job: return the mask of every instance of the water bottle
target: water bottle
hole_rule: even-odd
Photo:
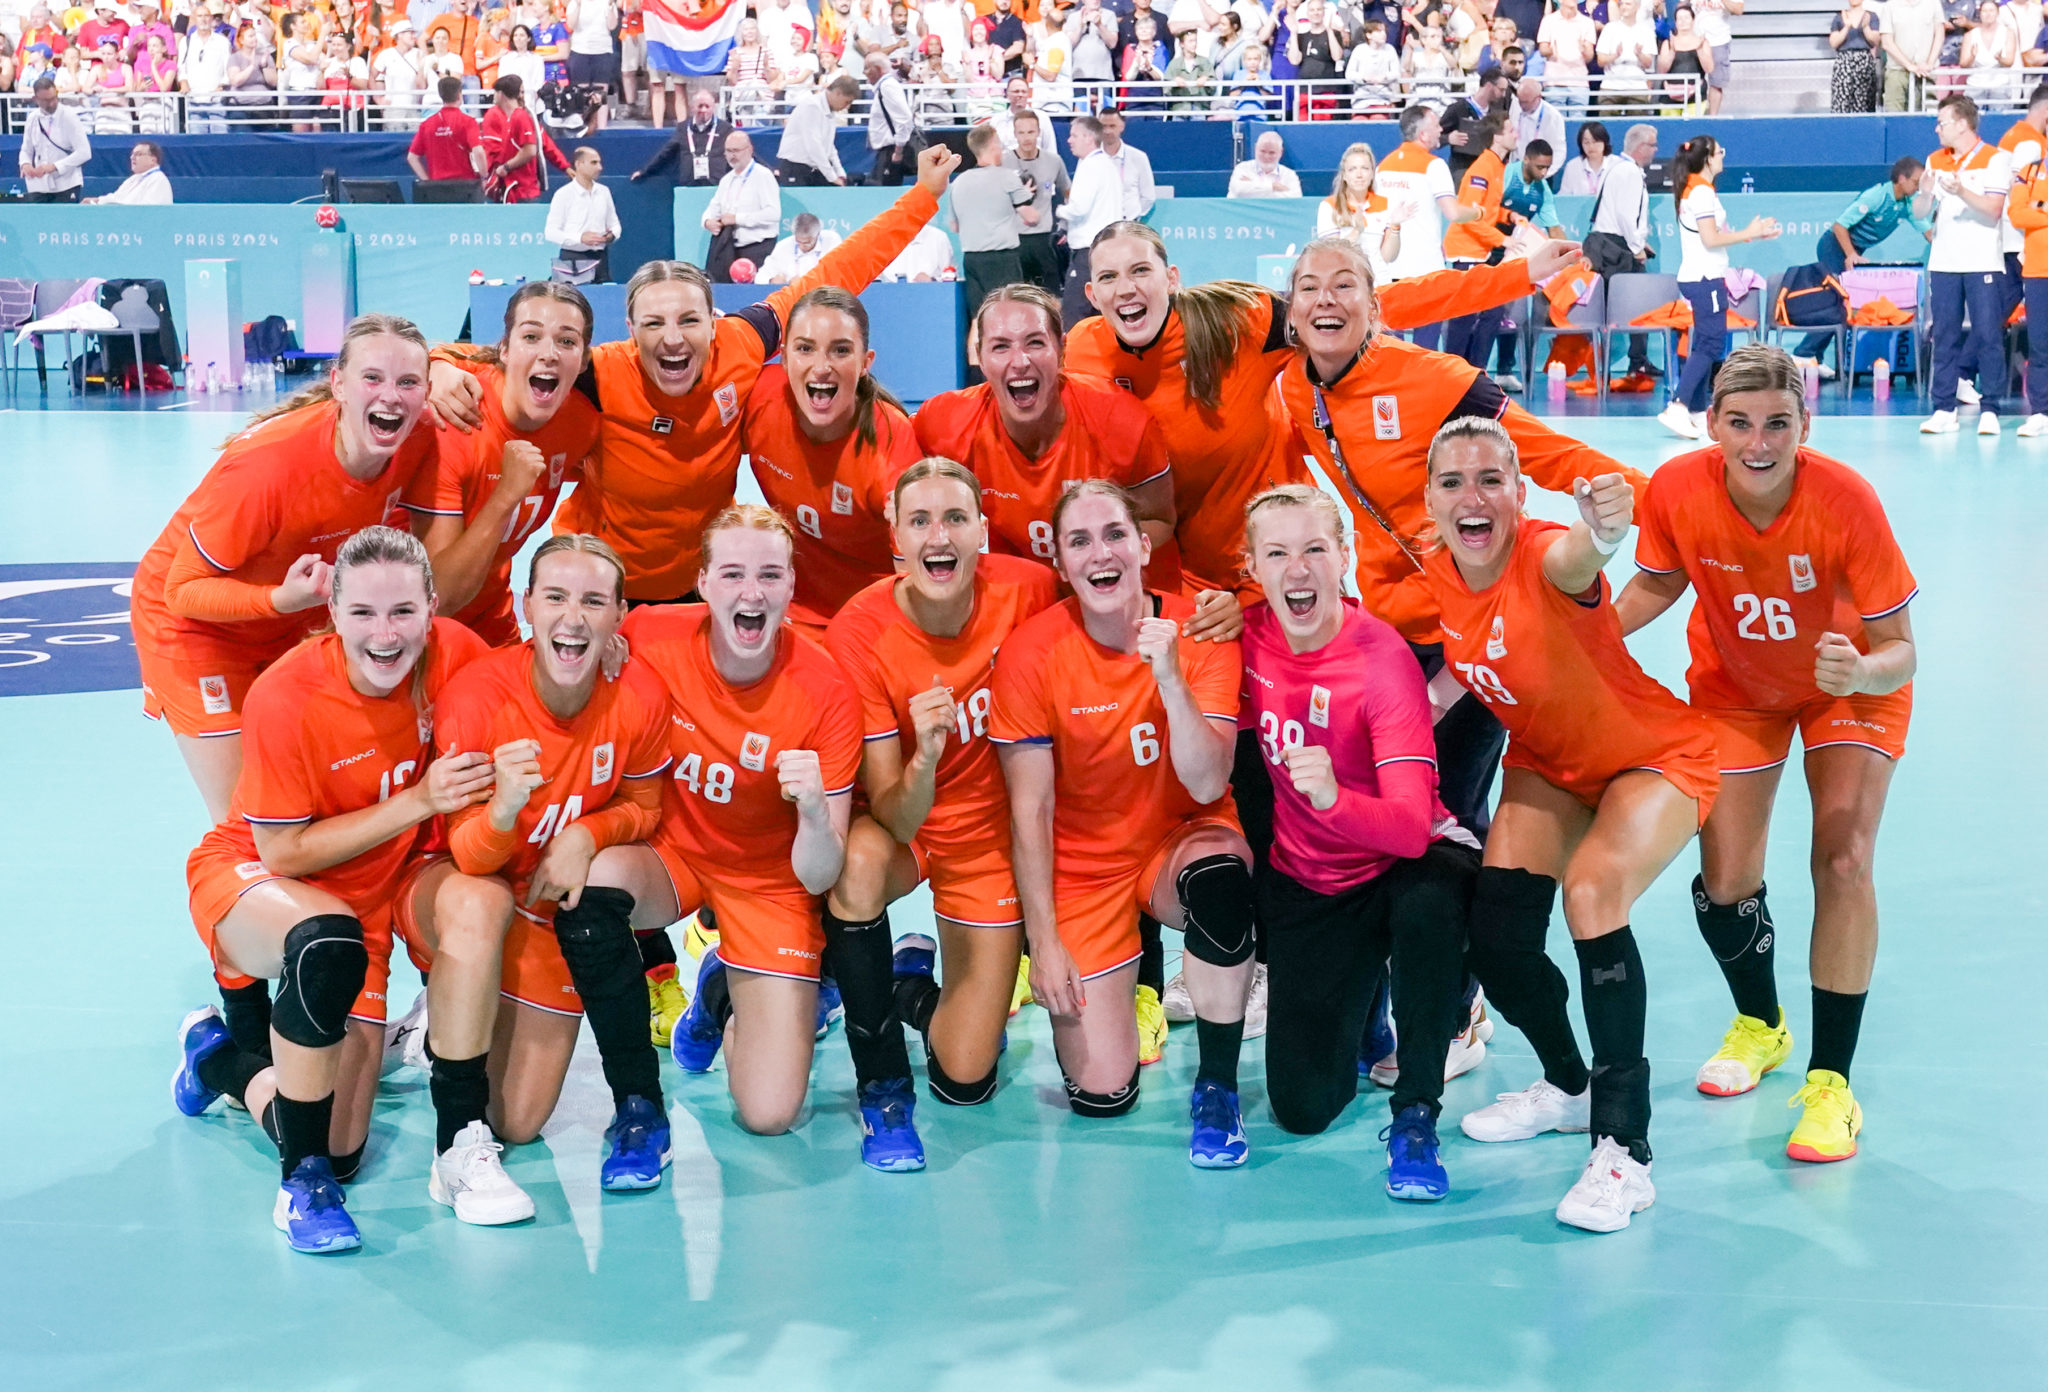
[[[1818,364],[1809,363],[1802,367],[1802,382],[1804,399],[1811,404],[1819,399],[1821,378]]]
[[[1554,404],[1564,402],[1567,393],[1565,368],[1563,363],[1553,360],[1548,365],[1546,372],[1548,400]]]
[[[1875,362],[1872,374],[1872,389],[1874,399],[1878,401],[1889,401],[1891,393],[1891,365],[1888,356],[1879,356]]]
[[[1751,174],[1745,173],[1743,177],[1741,188],[1741,192],[1746,195],[1754,193],[1754,180]]]

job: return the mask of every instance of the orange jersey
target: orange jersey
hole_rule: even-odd
[[[1234,356],[1222,366],[1215,409],[1192,399],[1187,386],[1185,331],[1179,311],[1172,310],[1157,340],[1138,349],[1123,345],[1105,316],[1090,316],[1066,336],[1066,363],[1071,371],[1107,378],[1136,395],[1161,427],[1173,471],[1177,514],[1176,538],[1191,588],[1234,588],[1242,583],[1243,506],[1258,492],[1274,484],[1307,481],[1299,444],[1271,385],[1296,357],[1285,335],[1286,300],[1267,293],[1242,314]],[[1464,272],[1442,271],[1379,288],[1381,320],[1391,329],[1411,328],[1488,308],[1532,293],[1525,266],[1520,260]]]
[[[436,743],[441,752],[490,752],[514,740],[533,739],[542,746],[538,762],[546,781],[529,798],[510,834],[511,854],[497,864],[481,863],[464,849],[474,840],[488,840],[488,803],[466,808],[449,820],[449,838],[458,868],[468,874],[501,874],[522,896],[551,839],[573,822],[601,811],[621,793],[623,781],[654,778],[668,769],[669,700],[657,676],[635,654],[616,681],[599,677],[586,708],[566,722],[549,711],[534,688],[531,640],[495,650],[465,670],[440,702]]]
[[[982,556],[976,566],[973,615],[959,634],[948,639],[927,634],[906,616],[896,600],[897,579],[878,581],[853,598],[829,625],[827,645],[859,696],[865,741],[898,737],[906,763],[918,742],[908,710],[910,698],[937,682],[949,689],[957,709],[956,731],[948,740],[936,773],[933,805],[918,834],[919,840],[946,847],[969,842],[1010,841],[1007,795],[996,753],[986,738],[993,699],[991,684],[997,652],[1018,626],[1056,601],[1059,585],[1045,566],[1014,557]]]
[[[818,285],[836,284],[858,293],[937,215],[936,201],[913,185],[896,202],[833,249],[812,270],[753,307],[716,319],[709,355],[696,387],[677,397],[661,392],[647,378],[632,340],[601,344],[591,351],[597,402],[603,414],[601,449],[557,520],[556,531],[592,531],[614,546],[626,564],[628,597],[657,600],[677,598],[693,591],[700,568],[699,544],[704,525],[734,499],[742,446],[741,425],[745,407],[767,359],[780,350],[783,324],[795,302]]]
[[[1525,518],[1520,524],[1505,574],[1482,593],[1471,592],[1447,550],[1436,548],[1426,555],[1427,581],[1440,602],[1445,663],[1506,727],[1511,740],[1504,764],[1529,770],[1591,804],[1612,778],[1636,768],[1658,769],[1684,788],[1683,779],[1704,780],[1709,787],[1693,794],[1708,800],[1717,763],[1713,739],[1705,720],[1642,670],[1625,647],[1604,574],[1590,601],[1562,593],[1543,572],[1543,556],[1569,530],[1554,522]]]
[[[599,428],[598,412],[582,394],[570,390],[552,419],[537,432],[520,432],[504,416],[501,399],[503,372],[497,366],[486,366],[477,372],[482,392],[483,426],[472,434],[441,426],[436,460],[415,475],[402,500],[409,511],[425,517],[450,516],[469,522],[476,518],[499,485],[504,447],[513,440],[529,441],[547,458],[547,471],[508,519],[488,575],[476,595],[453,616],[497,647],[517,643],[520,635],[512,601],[512,561],[525,542],[551,516],[565,481],[579,478],[583,461],[595,449]]]
[[[1139,657],[1107,649],[1087,634],[1076,599],[1070,598],[1021,625],[1003,645],[996,664],[990,738],[997,743],[1049,743],[1055,759],[1054,837],[1059,874],[1084,877],[1124,875],[1141,864],[1176,827],[1195,816],[1235,818],[1230,793],[1213,803],[1197,803],[1181,783],[1170,760],[1167,713],[1148,663]],[[1179,661],[1202,713],[1235,729],[1242,678],[1240,648],[1236,642],[1194,643],[1178,643]],[[1192,603],[1175,595],[1150,595],[1154,614],[1184,623],[1195,613]]]
[[[327,618],[322,605],[292,614],[277,614],[265,596],[251,594],[247,602],[258,611],[232,621],[214,621],[180,614],[182,587],[222,578],[265,590],[279,585],[300,555],[317,554],[331,564],[341,544],[360,529],[389,521],[401,526],[398,503],[417,472],[432,459],[437,445],[431,428],[416,427],[381,474],[366,482],[352,478],[334,457],[339,407],[331,401],[314,404],[256,424],[231,441],[140,562],[132,585],[131,614],[138,645],[192,656],[217,654],[261,660],[278,657]]]
[[[1488,376],[1460,359],[1381,336],[1332,384],[1317,387],[1305,356],[1280,378],[1288,415],[1352,513],[1360,597],[1366,608],[1417,644],[1439,641],[1437,598],[1418,565],[1419,538],[1428,525],[1425,497],[1427,449],[1439,428],[1449,420],[1472,416],[1499,419],[1517,445],[1522,473],[1541,486],[1569,495],[1575,479],[1613,472],[1629,477],[1640,503],[1648,479],[1643,474],[1539,422],[1507,398]],[[1361,491],[1400,538],[1398,543],[1358,500]],[[1347,468],[1336,467],[1330,442],[1335,437]]]
[[[411,679],[385,698],[362,696],[350,683],[341,638],[330,633],[297,646],[258,677],[249,694],[243,722],[243,766],[227,819],[208,833],[195,856],[223,850],[251,863],[259,859],[251,827],[305,825],[372,806],[422,778],[430,761],[437,705],[454,676],[482,659],[488,651],[483,641],[452,620],[437,619],[425,654],[424,703],[416,705]],[[361,917],[370,917],[386,905],[407,859],[429,832],[426,822],[341,864],[298,878],[342,898]]]
[[[1028,459],[1011,439],[998,414],[990,386],[986,383],[942,394],[927,401],[915,416],[916,435],[924,453],[952,458],[973,470],[983,485],[983,510],[989,524],[991,549],[1054,563],[1054,544],[1050,518],[1053,507],[1069,483],[1093,478],[1108,479],[1132,489],[1171,472],[1164,436],[1151,416],[1129,395],[1103,379],[1062,372],[1060,387],[1066,422],[1055,442],[1037,459]]]
[[[2007,194],[2006,215],[2008,220],[2024,237],[2022,252],[2022,275],[2026,278],[2048,277],[2048,161],[2036,161],[2017,173],[2015,182]]]
[[[1801,448],[1791,498],[1770,527],[1758,532],[1728,498],[1723,452],[1712,446],[1669,460],[1653,476],[1638,523],[1637,564],[1654,575],[1684,574],[1697,596],[1688,626],[1691,661],[1686,682],[1696,707],[1787,710],[1822,696],[1814,681],[1814,645],[1826,630],[1844,634],[1861,652],[1869,649],[1864,623],[1898,613],[1914,599],[1918,589],[1873,488],[1851,467]]]
[[[1490,147],[1481,152],[1467,169],[1460,186],[1457,200],[1461,205],[1480,207],[1481,215],[1478,219],[1451,225],[1444,234],[1443,249],[1446,257],[1455,261],[1484,261],[1495,248],[1505,245],[1507,235],[1500,227],[1502,198],[1505,188],[1505,163]]]
[[[856,778],[861,741],[858,699],[823,649],[785,626],[777,635],[777,653],[769,674],[751,685],[735,688],[718,673],[711,656],[705,605],[641,607],[629,615],[623,627],[637,665],[646,664],[665,684],[674,706],[667,744],[675,765],[665,791],[657,846],[674,848],[718,878],[759,893],[803,892],[789,860],[798,825],[798,809],[781,794],[776,758],[787,749],[816,751],[827,796],[850,793]]]
[[[875,443],[863,447],[856,430],[837,442],[813,442],[801,429],[784,366],[774,363],[763,371],[746,404],[744,438],[751,469],[767,502],[791,519],[796,529],[795,556],[796,598],[790,612],[793,620],[821,629],[852,596],[879,578],[894,574],[893,548],[883,511],[896,478],[922,455],[908,417],[898,408],[879,400],[874,405]]]

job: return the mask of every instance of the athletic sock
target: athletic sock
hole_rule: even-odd
[[[487,1068],[488,1053],[465,1059],[445,1059],[430,1052],[430,1093],[436,1116],[436,1155],[451,1149],[457,1135],[472,1122],[486,1120],[490,1090]]]
[[[1584,1008],[1593,1056],[1591,1075],[1591,1131],[1594,1137],[1608,1136],[1624,1144],[1640,1163],[1650,1162],[1647,1132],[1650,1119],[1649,1066],[1643,1055],[1647,1000],[1642,961],[1630,927],[1624,926],[1611,934],[1573,942],[1580,966]]]
[[[1566,1011],[1570,993],[1564,976],[1543,949],[1558,887],[1554,879],[1517,869],[1486,867],[1480,871],[1470,912],[1467,963],[1500,1016],[1524,1034],[1538,1057],[1547,1081],[1574,1097],[1587,1089],[1589,1073]]]
[[[196,1071],[201,1082],[210,1089],[242,1102],[250,1082],[262,1070],[271,1066],[271,1060],[249,1052],[232,1043],[228,1047],[220,1048],[200,1061]]]
[[[902,1024],[921,1033],[929,1033],[931,1021],[941,997],[941,987],[933,978],[922,973],[893,976],[893,992],[896,1015]]]
[[[679,960],[676,948],[666,929],[652,932],[636,934],[643,973],[649,973],[661,966],[676,966]]]
[[[1136,984],[1141,987],[1150,986],[1157,995],[1163,996],[1165,984],[1162,926],[1152,915],[1140,912],[1141,953]]]
[[[825,969],[839,987],[844,1008],[845,1031],[858,1086],[911,1076],[903,1028],[896,1009],[891,936],[887,911],[868,921],[846,921],[826,909],[823,915]]]
[[[1812,991],[1813,1028],[1809,1070],[1825,1070],[1838,1073],[1847,1081],[1859,1037],[1861,1020],[1868,992],[1850,994],[1833,992],[1814,987]]]
[[[1235,1093],[1238,1088],[1238,1065],[1244,1030],[1243,1019],[1224,1023],[1199,1018],[1195,1021],[1198,1045],[1197,1083],[1208,1081],[1216,1083]]]
[[[334,1098],[332,1093],[312,1102],[289,1098],[280,1092],[274,1098],[269,1109],[273,1137],[279,1145],[283,1177],[289,1180],[301,1161],[309,1157],[331,1158],[329,1147]]]
[[[268,981],[258,980],[246,986],[236,988],[220,987],[223,1019],[233,1040],[241,1050],[267,1060],[271,1059],[271,1000]]]
[[[616,1107],[623,1107],[629,1097],[640,1096],[659,1108],[663,1105],[658,1056],[648,1032],[648,996],[638,950],[631,939],[630,920],[634,899],[627,891],[606,887],[586,888],[575,908],[561,907],[554,916],[557,940],[599,1052],[601,1066]]]
[[[1717,904],[1708,897],[1702,877],[1696,875],[1692,883],[1693,902],[1700,932],[1720,966],[1739,1013],[1776,1027],[1781,1017],[1774,976],[1774,926],[1768,910],[1765,887],[1760,885],[1755,894],[1730,905]]]

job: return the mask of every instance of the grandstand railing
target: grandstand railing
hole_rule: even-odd
[[[1913,109],[1932,113],[1939,101],[1950,94],[1969,96],[1981,111],[2004,111],[2025,110],[2031,92],[2048,79],[2048,67],[1990,69],[1954,67],[1936,69],[1929,78],[1915,78],[1912,85]]]

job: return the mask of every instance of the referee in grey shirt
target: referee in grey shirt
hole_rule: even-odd
[[[1019,251],[1020,236],[1027,226],[1036,226],[1040,216],[1019,172],[1003,166],[1003,151],[996,130],[985,123],[970,130],[966,143],[977,161],[976,167],[956,177],[951,186],[952,228],[958,235],[962,251],[967,315],[971,322],[985,298],[994,290],[1026,279]]]
[[[1063,273],[1054,239],[1052,203],[1055,196],[1064,201],[1070,189],[1069,173],[1057,152],[1043,146],[1042,121],[1037,112],[1027,109],[1014,113],[1012,128],[1016,147],[1004,153],[1003,166],[1024,176],[1033,195],[1032,206],[1038,215],[1035,225],[1020,236],[1019,247],[1024,279],[1040,285],[1054,295],[1062,293]]]

